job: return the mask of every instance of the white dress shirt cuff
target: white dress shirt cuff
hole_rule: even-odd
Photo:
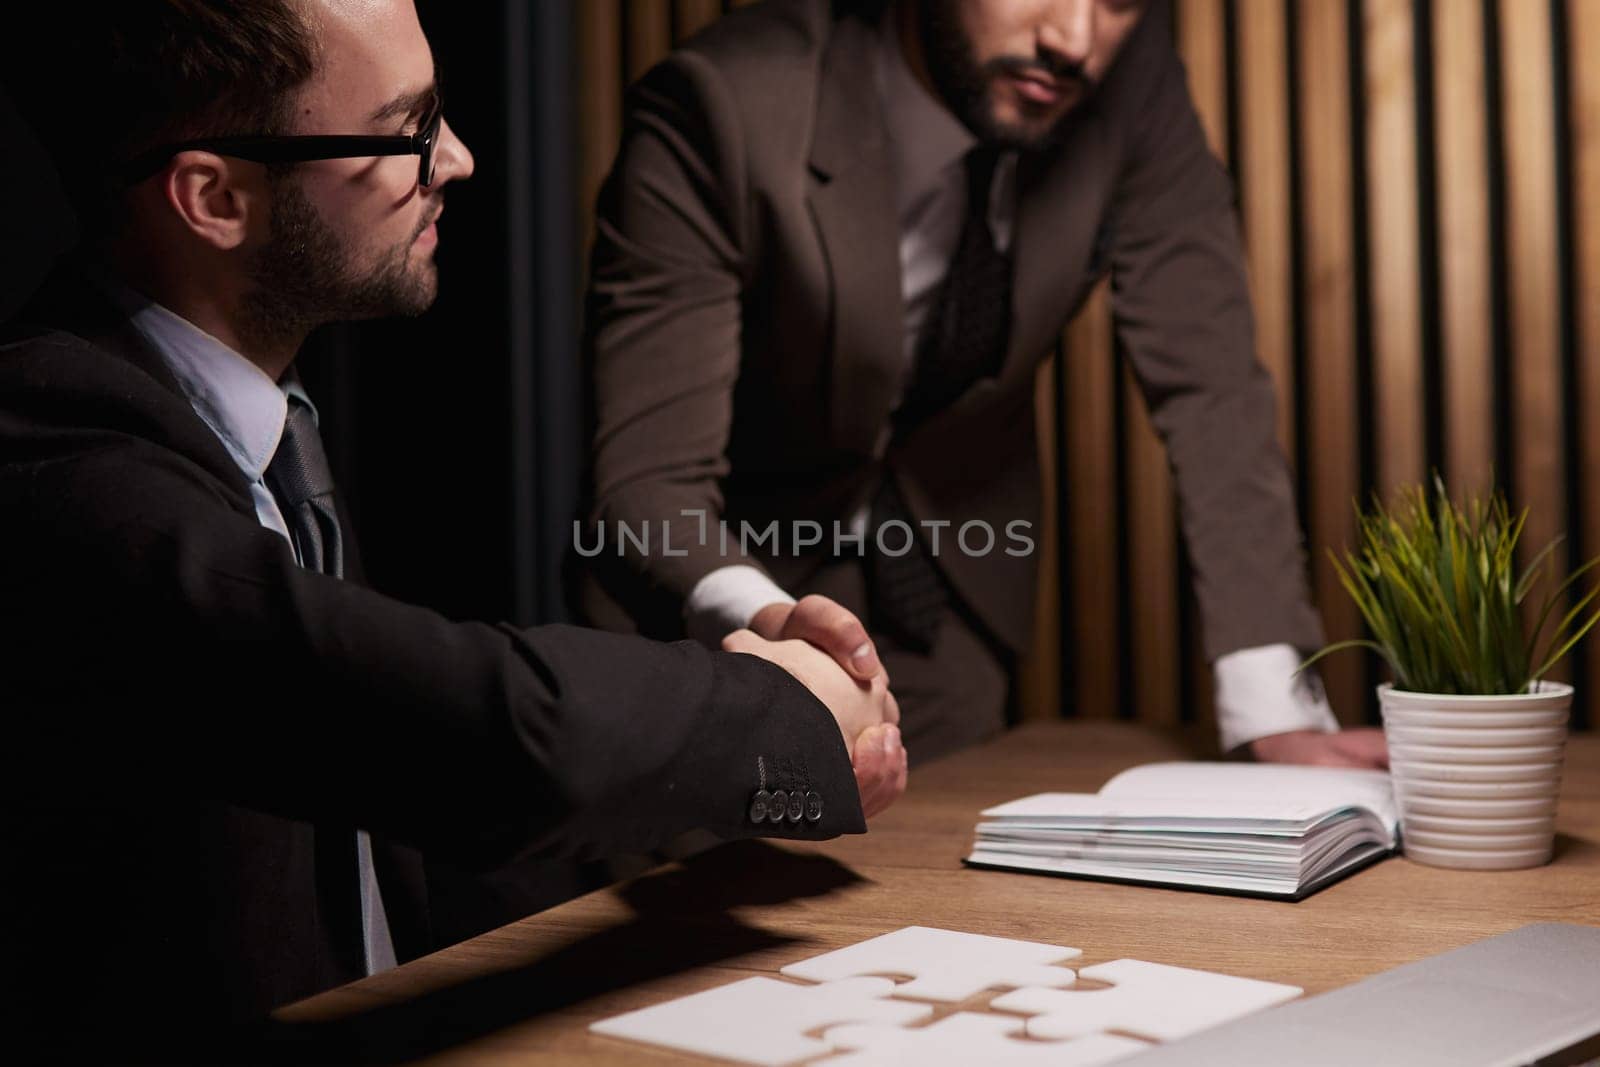
[[[718,648],[723,637],[732,631],[746,627],[757,612],[771,603],[795,604],[795,599],[774,583],[764,571],[750,565],[737,564],[722,567],[707,574],[697,582],[686,601],[684,613],[687,632],[690,637],[714,649]]]
[[[1276,644],[1237,651],[1219,657],[1214,664],[1216,712],[1222,747],[1227,752],[1262,737],[1297,730],[1336,731],[1339,727],[1324,694],[1319,678],[1313,673],[1295,674],[1303,658],[1291,644]]]

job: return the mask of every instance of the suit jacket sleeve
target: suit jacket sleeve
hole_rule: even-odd
[[[621,148],[598,202],[584,340],[592,438],[592,517],[614,540],[619,523],[635,531],[651,527],[651,551],[622,543],[624,579],[678,607],[703,576],[730,562],[760,566],[752,559],[721,556],[715,530],[724,508],[720,485],[729,468],[726,452],[733,416],[733,392],[740,365],[741,293],[745,261],[740,233],[744,183],[737,116],[724,84],[704,56],[680,50],[631,89]],[[663,553],[659,543],[663,519],[672,522],[674,556]],[[615,559],[616,546],[608,540],[605,555]],[[703,522],[708,544],[698,542]]]
[[[1130,131],[1110,217],[1113,308],[1119,334],[1172,464],[1209,659],[1240,649],[1281,642],[1310,650],[1322,644],[1320,624],[1307,592],[1303,548],[1288,469],[1275,435],[1275,403],[1271,380],[1255,356],[1253,318],[1230,180],[1209,149],[1185,84],[1184,72],[1164,27],[1146,26],[1129,45],[1148,54],[1127,65],[1148,80],[1117,124]]]
[[[229,500],[229,488],[175,452],[139,437],[96,433],[65,455],[52,445],[37,462],[0,466],[0,497],[9,516],[0,537],[0,591],[4,598],[12,785],[76,801],[119,795],[201,795],[294,818],[351,823],[471,864],[494,864],[528,849],[585,854],[650,847],[696,826],[730,839],[759,833],[814,838],[865,830],[847,752],[832,715],[784,671],[756,658],[560,626],[532,629],[459,622],[297,566],[285,541]],[[754,826],[746,814],[760,779],[758,758],[774,777],[769,786],[804,784],[826,800],[821,822]]]

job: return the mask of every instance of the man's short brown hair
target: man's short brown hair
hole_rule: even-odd
[[[285,133],[290,126],[296,92],[315,72],[318,50],[301,0],[91,0],[85,4],[54,0],[59,13],[47,16],[37,41],[27,42],[12,67],[10,91],[58,162],[64,182],[83,213],[113,201],[123,165],[137,154],[159,145],[194,137]]]

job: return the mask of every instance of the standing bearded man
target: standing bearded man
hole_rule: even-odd
[[[1319,687],[1295,668],[1324,639],[1309,597],[1288,469],[1275,439],[1273,389],[1254,351],[1253,323],[1230,181],[1208,149],[1173,46],[1169,6],[1159,0],[773,0],[734,11],[651,70],[630,92],[622,147],[599,200],[585,347],[593,439],[583,607],[601,625],[715,639],[739,628],[815,641],[861,678],[885,672],[900,703],[906,747],[922,759],[986,737],[1003,727],[1014,661],[1032,626],[1036,572],[1028,534],[1040,510],[1032,402],[1035,369],[1096,283],[1109,275],[1117,332],[1169,454],[1216,687],[1222,745],[1263,759],[1375,766],[1387,759],[1378,731],[1339,731]]]

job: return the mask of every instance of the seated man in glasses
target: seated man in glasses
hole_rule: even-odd
[[[315,408],[294,375],[296,353],[309,330],[331,320],[423,312],[436,295],[434,255],[445,186],[472,173],[473,158],[443,119],[433,60],[410,0],[112,0],[73,7],[73,41],[34,41],[40,54],[73,55],[74,94],[49,92],[50,64],[22,89],[55,105],[31,110],[84,211],[85,251],[75,276],[54,282],[0,343],[0,691],[6,711],[4,921],[8,1032],[36,1029],[61,1053],[111,1040],[119,1058],[209,1050],[213,1024],[242,1019],[434,949],[417,850],[484,865],[532,851],[564,856],[647,849],[694,827],[731,839],[759,834],[814,839],[857,831],[905,785],[893,704],[882,684],[860,685],[809,645],[736,636],[733,655],[571,629],[459,623],[364,588],[354,542],[322,452]],[[93,99],[94,112],[67,111],[69,99]]]

